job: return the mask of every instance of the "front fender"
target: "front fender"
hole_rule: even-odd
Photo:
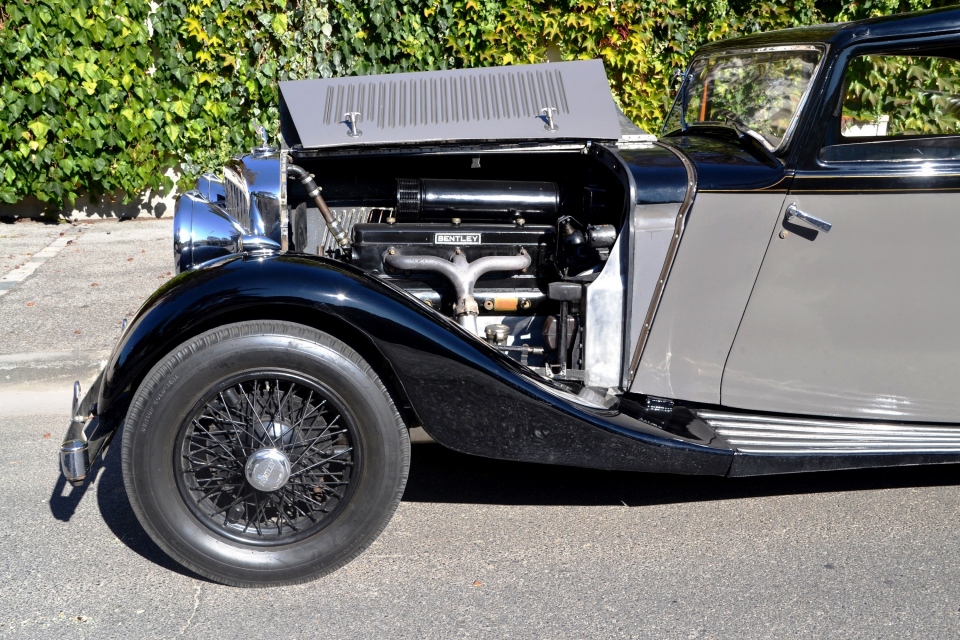
[[[124,416],[140,381],[161,357],[198,332],[242,319],[286,317],[337,335],[336,327],[347,325],[364,336],[386,360],[425,430],[443,445],[463,452],[498,458],[616,469],[725,474],[730,454],[683,438],[668,437],[658,428],[611,410],[589,407],[557,385],[542,379],[406,293],[345,264],[321,257],[291,254],[271,257],[231,256],[178,275],[155,292],[142,307],[114,351],[103,374],[98,405],[100,415]]]

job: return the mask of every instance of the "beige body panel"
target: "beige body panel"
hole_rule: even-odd
[[[763,411],[862,418],[949,422],[960,422],[960,253],[955,242],[960,235],[960,194],[903,192],[876,194],[807,194],[789,197],[785,205],[795,201],[801,210],[834,224],[829,233],[814,233],[807,227],[779,221],[776,228],[790,231],[783,237],[774,233],[724,372],[721,398],[724,405]]]
[[[724,365],[777,220],[784,193],[700,193],[696,197],[646,345],[630,392],[715,404],[720,403],[721,381]],[[643,316],[635,313],[631,322],[643,322]]]

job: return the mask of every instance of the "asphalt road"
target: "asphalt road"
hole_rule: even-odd
[[[459,455],[434,444],[415,444],[409,486],[394,520],[368,552],[332,576],[304,586],[244,591],[200,580],[170,561],[142,531],[128,504],[120,477],[118,452],[112,449],[92,486],[72,490],[60,480],[56,453],[68,422],[70,383],[91,380],[118,336],[120,324],[167,275],[171,265],[170,220],[51,226],[28,222],[0,225],[0,277],[64,237],[72,241],[0,296],[0,435],[4,444],[0,472],[0,637],[47,638],[173,637],[194,638],[943,638],[960,636],[960,468],[953,466],[740,479],[695,478],[604,472],[492,461]]]

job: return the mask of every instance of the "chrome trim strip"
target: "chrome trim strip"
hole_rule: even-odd
[[[280,223],[280,238],[281,252],[286,253],[289,249],[289,212],[287,194],[287,172],[288,154],[281,136],[281,145],[282,149],[279,155],[280,162],[279,199]]]
[[[740,453],[789,454],[852,453],[907,453],[929,452],[933,453],[960,452],[960,425],[904,424],[857,422],[817,419],[791,418],[775,416],[749,415],[712,411],[696,411],[697,415]]]
[[[637,345],[630,363],[626,388],[629,389],[633,382],[645,347],[650,334],[657,311],[685,229],[685,225],[697,191],[697,174],[695,165],[679,150],[667,144],[658,141],[656,144],[674,153],[682,163],[687,171],[688,181],[687,189],[676,218],[674,236],[668,249],[658,281],[640,332]]]

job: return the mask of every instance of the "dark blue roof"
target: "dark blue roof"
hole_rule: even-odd
[[[722,51],[733,48],[747,48],[785,44],[824,44],[843,45],[853,40],[893,39],[915,36],[926,36],[960,31],[960,7],[935,9],[842,23],[825,24],[768,32],[720,41],[703,46],[698,52]]]

